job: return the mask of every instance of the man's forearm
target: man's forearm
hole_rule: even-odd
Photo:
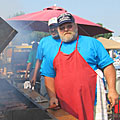
[[[118,100],[119,95],[118,94],[116,90],[116,72],[114,67],[112,64],[108,66],[104,69],[104,74],[107,81],[108,87],[108,98],[111,104],[111,107],[113,107],[116,103]]]
[[[54,83],[54,78],[48,77],[45,76],[44,78],[45,80],[45,84],[48,94],[50,98],[56,98],[55,88]]]
[[[116,72],[114,66],[112,64],[110,65],[105,68],[104,69],[104,73],[108,86],[109,91],[116,90]]]
[[[45,81],[45,85],[49,96],[50,100],[49,102],[50,106],[58,106],[58,100],[56,96],[54,82],[54,78],[48,77],[44,77]]]
[[[38,59],[36,62],[36,63],[34,72],[33,77],[34,78],[36,79],[37,73],[40,67],[41,63]]]

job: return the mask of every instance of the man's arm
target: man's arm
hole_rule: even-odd
[[[28,63],[27,66],[25,75],[25,79],[27,79],[28,73],[29,69],[30,71],[31,63]]]
[[[50,77],[46,77],[45,75],[44,80],[45,78],[45,84],[48,94],[50,98],[50,106],[54,105],[58,106],[58,99],[56,97],[55,89],[54,82],[54,78]]]
[[[112,64],[108,65],[108,66],[104,68],[104,73],[108,86],[108,98],[111,103],[112,107],[114,106],[116,101],[118,100],[118,96],[119,96],[116,90],[116,72],[114,67],[113,64]]]
[[[42,62],[38,59],[37,59],[34,72],[32,79],[33,80],[30,80],[33,85],[35,85],[37,74],[38,71],[40,67],[41,63]]]

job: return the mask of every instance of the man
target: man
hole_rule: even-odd
[[[45,72],[41,69],[44,68],[42,67],[44,63],[45,60],[48,59],[50,49],[55,46],[59,46],[60,45],[60,41],[57,29],[58,24],[57,26],[57,19],[58,18],[55,17],[51,18],[48,22],[49,31],[51,35],[51,36],[46,37],[42,38],[39,44],[36,57],[37,59],[34,73],[33,77],[31,81],[31,83],[32,81],[34,85],[36,80],[36,75],[39,68],[40,68],[41,76],[43,72],[44,73]],[[40,94],[47,98],[48,98],[46,90],[44,83],[44,78],[42,75],[41,80]],[[45,64],[44,66],[46,66]],[[40,67],[41,65],[41,68]]]
[[[28,75],[28,73],[32,67],[32,70],[30,76],[30,80],[32,76],[31,74],[33,73],[33,69],[35,68],[36,60],[36,55],[38,44],[39,43],[33,43],[31,53],[30,51],[29,56],[27,62],[27,66],[25,75],[25,79],[27,79]]]
[[[115,62],[112,60],[103,46],[99,41],[93,38],[85,36],[79,36],[78,33],[78,27],[73,17],[70,13],[64,13],[58,17],[58,29],[59,35],[62,41],[60,46],[61,47],[52,49],[49,53],[49,59],[45,61],[47,66],[46,65],[45,70],[43,66],[44,74],[46,87],[49,94],[50,100],[50,105],[54,105],[54,104],[58,105],[58,101],[59,101],[62,108],[68,112],[81,120],[93,120],[93,116],[94,104],[96,104],[95,99],[95,95],[96,83],[99,88],[102,84],[100,84],[101,78],[97,75],[95,71],[99,69],[102,69],[103,71],[108,84],[109,91],[108,96],[108,98],[111,103],[112,107],[115,105],[115,101],[118,99],[118,95],[116,91],[115,85],[116,79],[115,70],[113,64],[111,63]],[[97,99],[101,97],[97,92]],[[105,99],[105,94],[103,98],[101,99]],[[101,91],[100,90],[98,87],[98,91]],[[98,80],[95,79],[98,78]],[[103,117],[105,116],[100,116]]]
[[[26,68],[25,78],[27,80],[28,77],[28,73],[30,71],[30,75],[29,78],[31,80],[33,76],[34,70],[35,69],[35,64],[36,64],[36,53],[37,53],[37,47],[38,47],[38,43],[37,42],[33,43],[31,52],[29,53],[29,56],[27,61],[27,68]],[[37,87],[37,84],[35,85],[35,90],[38,92],[39,92],[39,87]],[[36,76],[37,77],[37,80],[39,80],[40,78],[39,71]],[[39,81],[38,81],[39,82]]]

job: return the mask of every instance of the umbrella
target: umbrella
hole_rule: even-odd
[[[97,38],[103,45],[106,49],[120,49],[120,43],[113,40],[107,39],[102,37],[98,37],[100,38]]]
[[[55,6],[51,6],[51,7],[46,8],[40,11],[36,12],[23,15],[11,18],[7,20],[11,25],[17,29],[21,29],[20,28],[27,30],[48,32],[48,28],[47,23],[49,19],[53,17],[57,17],[61,14],[66,12],[68,11],[60,7]],[[82,35],[93,36],[99,34],[107,33],[111,33],[113,32],[109,30],[105,28],[104,28],[97,24],[87,20],[75,15],[73,15],[75,19],[75,21],[78,25],[79,30],[79,34]]]

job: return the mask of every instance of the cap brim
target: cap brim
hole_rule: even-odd
[[[58,24],[56,23],[52,24],[51,24],[47,27],[58,27]]]

